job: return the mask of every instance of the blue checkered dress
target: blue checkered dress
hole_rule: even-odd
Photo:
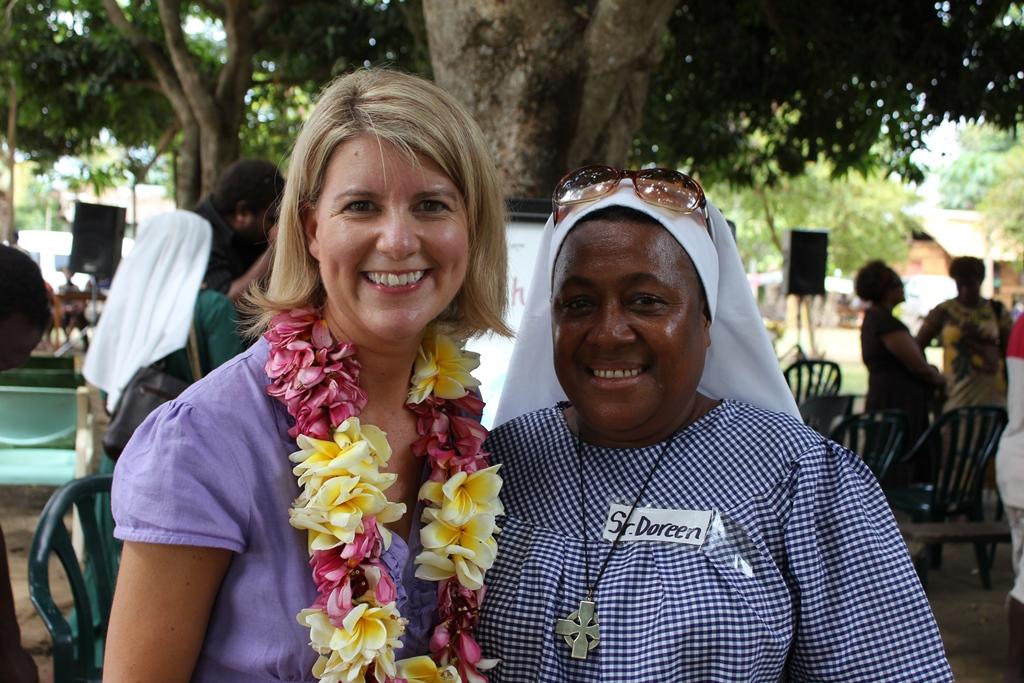
[[[502,498],[506,507],[496,564],[487,574],[487,592],[478,633],[486,656],[502,659],[489,676],[494,683],[779,681],[952,681],[935,622],[891,513],[874,477],[855,454],[827,441],[792,418],[733,401],[726,401],[678,434],[651,481],[640,507],[718,511],[719,533],[700,547],[653,541],[619,543],[595,592],[602,639],[586,660],[574,660],[564,639],[554,633],[555,622],[577,609],[584,590],[578,474],[575,440],[557,407],[536,411],[493,430],[487,443],[505,481]],[[628,450],[584,446],[590,575],[592,580],[612,544],[600,537],[610,503],[631,505],[662,446]]]

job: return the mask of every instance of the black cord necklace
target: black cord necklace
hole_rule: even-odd
[[[675,433],[664,444],[647,476],[598,571],[596,578],[591,584],[587,539],[584,476],[583,444],[581,431],[577,425],[576,449],[579,471],[581,536],[583,544],[585,591],[585,597],[580,601],[578,609],[563,619],[557,619],[555,626],[555,634],[562,636],[571,649],[571,657],[575,659],[586,659],[589,651],[595,649],[599,643],[599,629],[595,596],[596,589],[611,558],[623,535],[634,512],[645,493],[654,473],[674,439]]]

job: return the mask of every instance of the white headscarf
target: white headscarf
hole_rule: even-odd
[[[781,372],[747,281],[733,236],[722,214],[709,202],[712,236],[708,235],[700,218],[687,214],[669,215],[637,197],[629,180],[623,180],[613,194],[594,202],[578,206],[556,226],[550,216],[542,236],[528,297],[495,418],[495,426],[533,410],[551,406],[566,397],[554,373],[551,308],[553,267],[562,243],[573,227],[585,216],[611,206],[627,207],[651,216],[675,238],[691,258],[703,285],[712,317],[710,332],[711,342],[698,391],[714,399],[731,398],[745,401],[765,409],[798,415],[797,406]]]
[[[107,406],[112,411],[129,380],[139,368],[150,364],[185,346],[193,317],[195,304],[209,259],[213,231],[209,222],[192,212],[177,210],[155,216],[141,224],[133,250],[119,264],[84,364],[83,373],[86,379],[108,393]]]

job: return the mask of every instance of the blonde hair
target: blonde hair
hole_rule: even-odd
[[[469,227],[469,260],[465,280],[454,300],[438,319],[448,332],[465,338],[492,331],[509,337],[511,333],[503,320],[507,302],[505,212],[501,182],[479,127],[465,109],[447,92],[422,78],[388,69],[367,67],[337,78],[323,90],[313,111],[304,124],[293,149],[281,205],[271,273],[265,286],[254,286],[247,292],[245,306],[253,316],[248,332],[254,336],[262,332],[276,313],[294,308],[323,305],[326,297],[317,262],[309,252],[301,215],[316,205],[322,191],[327,164],[338,145],[367,132],[407,153],[414,161],[418,153],[436,162],[458,188],[466,204]]]

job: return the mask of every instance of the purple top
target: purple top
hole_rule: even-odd
[[[112,501],[116,537],[125,541],[224,548],[235,553],[219,590],[192,680],[218,682],[311,681],[316,654],[309,646],[309,630],[295,620],[297,614],[317,598],[307,553],[306,533],[289,526],[288,509],[300,491],[287,456],[298,448],[287,432],[292,421],[282,404],[264,393],[269,381],[263,370],[269,347],[263,339],[154,412],[138,429],[115,467]],[[425,654],[436,603],[436,585],[414,578],[411,557],[419,551],[418,525],[414,520],[412,554],[405,540],[396,535],[382,559],[396,581],[399,610],[409,621],[398,658]]]

